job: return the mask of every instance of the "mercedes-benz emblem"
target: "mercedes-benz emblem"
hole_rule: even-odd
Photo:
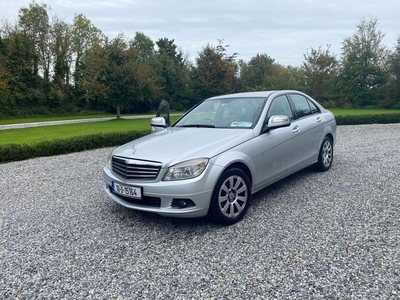
[[[133,145],[132,148],[132,154],[136,154],[135,153],[137,149],[135,145]]]

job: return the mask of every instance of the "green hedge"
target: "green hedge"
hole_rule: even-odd
[[[3,163],[22,160],[37,157],[58,155],[82,151],[99,148],[118,146],[143,136],[150,133],[148,131],[131,131],[127,132],[120,132],[96,134],[75,137],[63,139],[57,139],[49,141],[44,141],[31,144],[10,144],[0,145],[0,163]]]
[[[338,125],[350,125],[373,124],[381,124],[396,123],[400,123],[400,114],[398,113],[390,113],[386,114],[382,114],[360,115],[354,115],[336,116],[336,121]]]

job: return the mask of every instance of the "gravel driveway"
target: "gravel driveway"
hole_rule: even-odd
[[[229,227],[218,226],[205,219],[175,219],[129,210],[109,200],[103,192],[101,170],[110,149],[102,149],[54,157],[42,158],[0,165],[0,299],[308,299],[399,299],[400,293],[400,124],[385,125],[339,126],[333,166],[329,172],[319,173],[309,169],[300,172],[256,194],[246,217],[239,223]]]

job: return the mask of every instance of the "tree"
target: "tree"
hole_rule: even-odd
[[[7,58],[8,54],[7,47],[6,43],[0,35],[0,104],[2,108],[2,112],[0,112],[0,116],[1,118],[2,113],[9,113],[11,109],[9,108],[10,102],[8,98],[12,95],[11,94],[9,90],[9,82],[8,84],[9,72],[7,66]]]
[[[52,36],[54,41],[52,44],[52,50],[54,57],[52,88],[50,90],[48,94],[48,104],[53,107],[64,106],[74,104],[73,99],[72,87],[71,83],[73,80],[71,72],[72,67],[73,67],[74,51],[72,35],[72,26],[60,20],[56,17],[53,18]]]
[[[390,56],[390,88],[388,97],[387,101],[383,103],[385,107],[389,107],[400,108],[400,35],[397,40],[397,43],[393,52]]]
[[[240,61],[240,79],[243,91],[259,91],[264,90],[287,89],[295,89],[298,85],[297,81],[298,77],[298,70],[291,67],[286,68],[275,62],[275,60],[266,54],[258,54],[254,57],[247,63]]]
[[[177,109],[184,109],[188,102],[188,97],[189,93],[188,86],[188,69],[185,63],[185,60],[182,53],[177,50],[177,46],[174,44],[174,40],[169,40],[166,38],[161,38],[156,43],[158,47],[157,58],[160,64],[159,73],[162,88],[161,97],[169,102],[171,106]]]
[[[237,57],[238,53],[236,53],[236,52],[230,55],[227,54],[227,50],[226,49],[231,46],[229,45],[223,45],[224,39],[218,39],[219,43],[217,47],[216,46],[216,51],[222,54],[224,60],[231,62],[234,62]]]
[[[83,74],[83,86],[87,89],[88,93],[87,97],[91,99],[99,99],[116,108],[117,114],[117,118],[121,118],[121,111],[123,107],[133,106],[138,107],[149,106],[158,94],[159,90],[146,65],[140,62],[137,51],[134,47],[130,47],[124,36],[121,34],[110,42],[107,40],[102,44],[95,44],[86,58],[85,68]]]
[[[87,92],[83,86],[83,75],[85,68],[86,57],[91,50],[98,44],[102,42],[105,38],[101,31],[92,24],[90,20],[86,18],[83,14],[76,14],[73,19],[72,30],[71,34],[72,38],[73,55],[74,59],[71,65],[71,71],[73,75],[74,96],[75,102],[78,107],[85,107],[90,106],[96,109],[100,109],[101,104],[94,101],[88,101],[88,97],[85,96]]]
[[[242,61],[240,62],[241,68],[240,76],[242,85],[245,91],[254,91],[266,89],[263,85],[266,77],[272,74],[273,65],[275,64],[275,60],[266,54],[257,54],[256,56],[251,58],[247,64]]]
[[[304,70],[300,67],[287,66],[285,69],[286,69],[286,74],[285,78],[286,86],[287,89],[300,90],[305,90],[304,85]]]
[[[136,49],[137,53],[137,60],[141,62],[153,64],[155,63],[155,48],[154,50],[155,45],[153,41],[147,36],[141,32],[136,32],[134,39],[130,42],[131,46]]]
[[[53,47],[54,47],[53,52],[55,56],[54,71],[53,79],[58,86],[61,87],[64,85],[69,85],[70,81],[70,77],[72,56],[72,39],[71,30],[70,26],[66,23],[60,20],[56,20],[53,27],[53,35],[55,39]]]
[[[46,4],[39,5],[33,1],[30,3],[28,8],[24,7],[19,10],[19,25],[22,30],[22,32],[30,41],[29,46],[33,48],[32,51],[34,54],[32,64],[35,76],[39,74],[44,77],[45,81],[49,81],[50,77],[50,70],[52,55],[50,41],[51,27],[47,10],[48,9]]]
[[[197,100],[206,98],[217,95],[230,93],[234,92],[234,85],[237,68],[231,61],[224,59],[224,52],[208,44],[208,45],[204,47],[202,51],[196,59],[196,65],[192,70],[192,79]]]
[[[36,57],[33,47],[31,47],[31,39],[24,34],[16,30],[7,33],[6,37],[2,39],[2,62],[0,62],[5,69],[3,73],[3,78],[7,83],[6,90],[3,90],[3,96],[5,96],[8,102],[7,106],[11,115],[18,115],[20,110],[30,109],[34,106],[42,105],[45,101],[45,94],[42,88],[43,84],[42,83],[43,79],[37,74],[35,74],[35,69],[32,63]],[[4,94],[7,90],[8,92]]]
[[[340,70],[340,88],[342,95],[347,102],[356,107],[374,106],[378,104],[378,100],[382,99],[385,85],[387,83],[386,68],[388,53],[387,49],[382,44],[384,34],[377,27],[377,19],[372,19],[368,20],[363,19],[357,27],[357,31],[350,37],[345,39],[342,44],[342,60]]]
[[[146,73],[146,77],[151,79],[158,88],[159,92],[151,97],[156,97],[161,96],[163,86],[164,86],[163,78],[161,76],[162,71],[162,67],[161,63],[157,57],[157,54],[155,50],[155,44],[152,39],[141,32],[136,32],[134,39],[130,41],[130,46],[136,50],[135,61],[142,66]]]
[[[301,68],[288,66],[289,67],[285,67],[277,63],[273,64],[271,69],[271,73],[267,75],[264,79],[262,84],[263,90],[275,90],[292,89],[296,90],[297,89],[302,89],[298,87],[301,86],[303,76]],[[300,78],[300,83],[299,81]]]
[[[74,83],[77,88],[82,76],[82,71],[84,67],[83,63],[85,56],[93,46],[94,44],[98,43],[104,39],[104,37],[99,29],[97,29],[83,14],[79,14],[74,16],[73,22],[71,36],[72,34],[72,42],[73,52],[75,57],[74,74]]]
[[[311,48],[310,53],[304,54],[304,60],[302,66],[305,84],[305,92],[309,94],[314,97],[317,101],[326,100],[333,91],[333,84],[332,79],[335,75],[335,71],[337,67],[337,61],[335,55],[330,54],[329,50],[330,46],[328,44],[327,49],[323,50],[321,46],[317,49]]]

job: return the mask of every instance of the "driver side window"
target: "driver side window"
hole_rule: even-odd
[[[283,115],[287,116],[291,121],[293,117],[293,114],[288,100],[286,96],[284,95],[283,95],[278,97],[273,100],[269,109],[267,116],[268,120],[271,116],[278,115]]]

